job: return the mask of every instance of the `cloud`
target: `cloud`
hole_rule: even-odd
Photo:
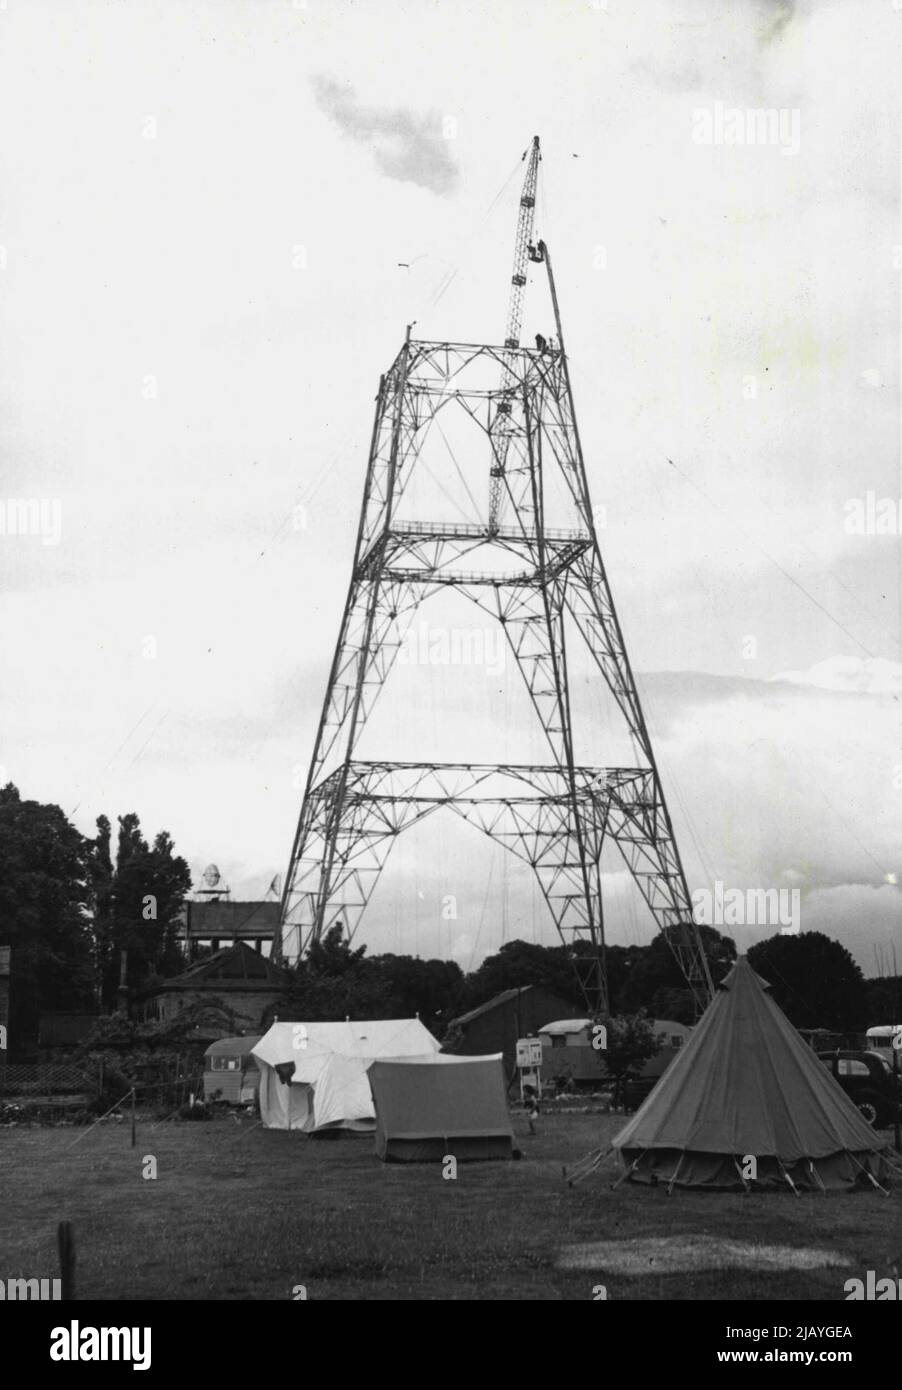
[[[443,137],[441,119],[435,112],[417,113],[405,108],[378,109],[360,104],[352,90],[328,78],[318,77],[313,80],[318,105],[339,127],[346,136],[371,147],[379,169],[390,178],[403,182],[410,182],[441,195],[451,193],[457,186],[460,173],[450,154],[450,142]]]
[[[723,680],[692,672],[642,678],[653,729],[659,726],[658,751],[690,807],[711,874],[735,886],[778,886],[783,880],[809,893],[854,883],[892,892],[885,875],[898,871],[899,763],[899,711],[892,697],[838,678],[852,665],[858,673],[859,659],[835,656],[818,665],[811,681]],[[684,854],[691,850],[692,839],[682,835]],[[833,672],[837,686],[825,683],[825,672]],[[690,852],[691,878],[700,877]]]
[[[473,956],[474,948],[474,941],[469,933],[465,932],[455,937],[451,950],[451,956],[463,969],[468,969]]]
[[[765,45],[775,43],[781,39],[788,28],[793,19],[796,7],[793,0],[765,0],[762,7],[764,23],[759,35],[759,41]]]
[[[770,679],[775,682],[785,682],[833,691],[870,695],[902,695],[902,664],[883,658],[864,659],[853,656],[835,656],[824,660],[803,671],[787,671],[779,673]]]

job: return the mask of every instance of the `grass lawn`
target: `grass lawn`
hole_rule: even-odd
[[[384,1166],[374,1158],[371,1138],[318,1141],[225,1119],[206,1123],[139,1123],[137,1148],[130,1149],[128,1124],[103,1123],[89,1133],[77,1128],[13,1128],[0,1131],[0,1278],[56,1276],[56,1222],[68,1218],[75,1229],[78,1297],[88,1299],[290,1299],[295,1285],[305,1285],[309,1299],[592,1299],[594,1285],[605,1283],[609,1299],[844,1299],[843,1281],[870,1268],[886,1276],[900,1256],[902,1188],[885,1198],[875,1191],[824,1196],[692,1194],[623,1186],[610,1190],[619,1170],[613,1159],[573,1190],[563,1182],[560,1168],[600,1145],[624,1122],[619,1115],[543,1115],[534,1138],[515,1117],[522,1162],[460,1165],[457,1180],[444,1180],[439,1165]],[[738,1270],[627,1277],[555,1267],[563,1246],[573,1243],[681,1234],[717,1236],[763,1244],[825,1247],[846,1256],[848,1268],[771,1272]],[[143,1158],[151,1153],[157,1159],[158,1179],[142,1179]]]

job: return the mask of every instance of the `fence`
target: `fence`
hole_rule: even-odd
[[[98,1075],[96,1069],[88,1071],[72,1064],[54,1063],[19,1064],[14,1063],[0,1066],[0,1097],[18,1096],[83,1094],[96,1095],[98,1087]]]

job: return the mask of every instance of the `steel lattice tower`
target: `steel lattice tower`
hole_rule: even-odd
[[[600,1017],[608,1013],[600,859],[605,838],[615,842],[701,1007],[711,994],[711,981],[650,740],[599,548],[574,410],[550,255],[544,242],[531,244],[540,144],[531,146],[520,208],[506,342],[498,346],[406,339],[379,387],[352,574],[285,883],[276,955],[295,960],[339,920],[353,938],[397,835],[443,806],[458,813],[531,866],[563,943],[589,943],[573,957],[589,1006]],[[452,586],[500,624],[552,757],[545,765],[362,761],[356,755],[360,737],[417,609],[444,586]],[[444,414],[459,410],[475,428],[490,479],[485,521],[475,524],[432,521],[402,514],[415,485],[425,439]],[[638,754],[636,767],[583,766],[575,761],[564,620],[578,631],[622,714]],[[528,258],[546,268],[558,338],[528,350],[518,345]],[[569,526],[549,525],[547,500],[552,481],[568,509]],[[466,567],[476,551],[482,567]]]

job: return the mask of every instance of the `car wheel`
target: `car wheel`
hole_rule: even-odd
[[[857,1103],[857,1108],[867,1123],[873,1127],[877,1127],[877,1123],[879,1116],[878,1105],[872,1097],[864,1096]]]

